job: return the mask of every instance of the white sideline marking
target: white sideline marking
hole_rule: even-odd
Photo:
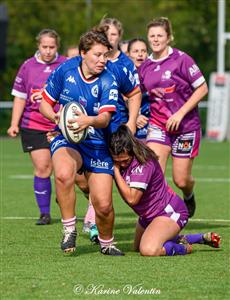
[[[226,183],[224,182],[228,183],[230,182],[230,178],[209,178],[195,177],[195,180],[198,182],[218,182],[223,183],[221,182]],[[18,175],[10,175],[9,178],[12,179],[22,179],[20,180],[29,179],[33,179],[34,176],[32,175],[26,174],[22,175],[24,174],[20,174]],[[170,177],[166,177],[167,181],[172,181],[172,178]]]
[[[31,179],[35,176],[31,175],[25,175],[27,174],[23,175],[10,175],[9,178],[12,179]]]
[[[189,219],[189,222],[199,222],[216,223],[226,223],[230,222],[230,220],[222,219]],[[16,216],[12,217],[8,216],[10,217],[3,217],[0,219],[7,220],[35,220],[39,218],[37,217],[20,217]],[[136,217],[135,216],[131,217],[127,217],[127,216],[125,217],[116,217],[116,219],[126,219],[124,220],[131,219],[136,219]],[[81,221],[85,218],[78,217],[77,220]],[[53,218],[53,220],[61,220],[61,218]]]
[[[193,165],[192,169],[193,168],[194,169],[198,169],[203,170],[201,169],[210,170],[224,170],[229,169],[229,166],[227,165],[211,165],[205,166],[207,165]],[[167,168],[172,169],[172,165],[168,165],[170,166],[167,166]]]
[[[25,217],[13,216],[15,217],[11,216],[7,216],[9,217],[1,217],[1,219],[6,220],[36,220],[40,217]],[[52,218],[52,220],[60,220],[61,222],[61,217],[59,218]],[[82,217],[78,218],[76,219],[78,220],[84,220],[84,218],[80,218]]]
[[[200,182],[215,182],[226,183],[224,182],[228,183],[230,182],[230,178],[211,178],[195,177],[195,181]],[[166,177],[167,181],[173,181],[171,177]]]
[[[228,170],[229,168],[229,163],[228,161],[227,165],[200,165],[195,164],[193,165],[193,169],[197,169],[201,170],[205,169],[206,170]],[[18,161],[19,160],[13,161],[11,159],[11,162],[7,162],[7,164],[5,164],[5,168],[7,165],[7,167],[11,166],[18,167],[25,166],[25,162],[23,160],[22,162]],[[172,165],[168,165],[167,168],[171,170],[172,169]],[[6,159],[7,157],[5,154],[4,158]],[[28,164],[28,168],[31,168],[30,164],[29,166]]]

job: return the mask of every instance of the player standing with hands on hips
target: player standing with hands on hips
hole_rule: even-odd
[[[63,105],[73,101],[80,103],[85,109],[88,115],[80,114],[77,119],[78,129],[79,131],[92,125],[92,127],[85,140],[78,144],[71,144],[64,138],[62,134],[55,137],[50,144],[55,175],[56,191],[58,201],[61,212],[64,233],[60,248],[65,252],[71,252],[75,251],[76,245],[76,225],[75,206],[76,202],[75,185],[75,177],[77,172],[84,172],[88,183],[92,203],[95,209],[96,217],[96,224],[98,228],[99,234],[98,238],[101,246],[101,253],[106,255],[119,256],[124,255],[113,243],[114,239],[113,235],[114,213],[112,201],[113,167],[113,162],[107,146],[107,139],[104,130],[108,125],[111,119],[112,114],[116,112],[116,106],[118,93],[117,88],[117,84],[111,74],[105,70],[108,52],[112,48],[105,33],[105,29],[101,27],[97,27],[81,36],[79,46],[80,56],[75,57],[70,59],[60,66],[49,78],[44,92],[40,110],[45,116],[54,122],[58,120],[60,114],[53,111],[53,107],[57,102]],[[77,127],[73,125],[77,120],[72,120],[70,127],[75,132]]]
[[[29,153],[34,169],[34,190],[35,196],[40,212],[40,217],[36,224],[39,225],[45,225],[50,224],[51,220],[50,213],[51,187],[51,182],[50,178],[52,171],[52,164],[49,145],[46,134],[54,129],[56,125],[45,117],[39,112],[39,108],[42,97],[41,92],[49,76],[60,64],[66,60],[65,56],[60,56],[57,52],[60,42],[60,38],[56,31],[49,29],[44,29],[38,34],[37,39],[38,50],[33,57],[25,61],[20,68],[15,80],[12,92],[14,99],[13,109],[12,114],[11,125],[7,132],[9,136],[16,137],[20,130],[23,151]]]
[[[198,110],[198,104],[207,93],[208,89],[205,79],[193,59],[185,53],[175,48],[169,47],[173,39],[172,31],[170,22],[167,18],[161,17],[150,22],[147,27],[147,32],[148,40],[152,53],[148,59],[143,63],[139,69],[139,75],[142,92],[148,92],[150,104],[150,115],[147,139],[147,144],[159,157],[159,161],[163,171],[165,172],[167,161],[170,154],[172,155],[172,172],[173,180],[177,187],[182,190],[184,200],[189,212],[189,217],[193,217],[195,210],[195,199],[193,190],[195,182],[192,173],[193,160],[198,154],[201,137],[201,128]]]

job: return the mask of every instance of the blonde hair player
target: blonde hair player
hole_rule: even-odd
[[[167,18],[161,17],[150,22],[147,27],[148,42],[152,52],[148,59],[143,63],[139,69],[139,76],[142,91],[149,93],[150,109],[150,115],[147,139],[147,144],[159,157],[159,161],[164,173],[169,155],[172,155],[172,172],[173,180],[177,187],[182,191],[184,200],[189,212],[189,217],[193,217],[196,206],[194,192],[193,192],[195,181],[192,175],[192,169],[194,158],[198,155],[201,136],[201,127],[198,110],[198,104],[208,92],[208,88],[204,77],[194,60],[187,54],[182,51],[170,46],[173,39],[171,24]]]

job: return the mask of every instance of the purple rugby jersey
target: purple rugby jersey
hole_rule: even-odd
[[[142,92],[148,92],[150,103],[150,118],[149,123],[157,125],[166,131],[165,125],[169,117],[180,109],[193,93],[195,89],[205,82],[205,79],[200,70],[192,58],[185,53],[177,49],[169,47],[169,56],[162,59],[156,60],[153,59],[152,55],[140,66],[139,70],[140,84]],[[184,133],[193,131],[200,128],[200,120],[198,112],[198,106],[186,114],[181,123],[177,132],[174,133]],[[151,94],[151,90],[157,88],[164,88],[164,97],[159,98]]]
[[[122,170],[121,174],[123,178],[129,186],[131,188],[135,188],[144,190],[143,196],[141,198],[138,204],[130,207],[141,217],[147,219],[151,218],[155,218],[158,214],[163,211],[169,202],[175,197],[175,193],[168,185],[165,179],[162,171],[158,161],[156,160],[149,160],[146,164],[142,165],[134,158],[129,166],[126,170]]]
[[[44,131],[48,131],[54,128],[56,125],[44,117],[42,115],[39,111],[40,102],[36,101],[34,104],[30,100],[31,95],[36,92],[43,88],[49,76],[60,64],[66,60],[66,58],[57,54],[55,58],[52,62],[48,63],[41,61],[38,57],[38,51],[34,57],[30,58],[23,63],[18,72],[14,82],[13,88],[11,93],[12,95],[20,98],[25,99],[26,103],[24,111],[22,117],[20,127],[25,128],[39,130]]]

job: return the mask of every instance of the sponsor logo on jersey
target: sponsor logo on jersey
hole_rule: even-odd
[[[97,97],[98,95],[98,85],[96,85],[91,88],[91,92],[94,97]]]
[[[188,222],[185,220],[180,220],[180,222],[183,228],[186,224]]]
[[[134,79],[135,77],[136,84],[140,84],[140,82],[138,74],[136,74],[138,73],[134,74]]]
[[[95,102],[97,103],[94,103],[93,110],[95,114],[98,114],[99,109],[100,105],[99,102]]]
[[[184,55],[184,52],[179,50],[178,51],[178,52],[180,56]]]
[[[51,73],[52,72],[52,68],[51,70],[50,66],[47,66],[44,70],[43,72],[46,73]]]
[[[129,79],[133,86],[135,83],[135,78],[131,72],[130,70],[129,73]]]
[[[128,174],[125,178],[126,183],[129,185],[130,183],[130,176]]]
[[[126,67],[124,67],[123,70],[127,76],[128,71]]]
[[[70,91],[69,90],[65,88],[63,91],[63,93],[68,95]]]
[[[160,71],[161,67],[160,69],[160,65],[157,65],[155,69],[153,71],[155,72]]]
[[[91,126],[89,126],[88,129],[88,134],[93,135],[95,134],[95,128]]]
[[[166,70],[162,76],[162,80],[167,80],[171,78],[171,74],[172,75],[170,70]]]
[[[87,101],[84,97],[80,96],[79,97],[79,102],[85,109],[87,106]]]
[[[189,72],[192,77],[196,75],[199,71],[199,69],[197,65],[195,64],[194,64],[189,68]]]
[[[22,82],[22,78],[18,77],[17,75],[15,80],[17,83],[21,83]]]
[[[143,166],[137,166],[137,167],[131,170],[131,174],[134,174],[139,175],[143,174]]]
[[[101,169],[109,169],[109,163],[105,161],[101,161],[100,159],[95,160],[93,159],[90,160],[90,165],[91,167],[95,167]]]
[[[65,102],[69,102],[75,100],[73,98],[62,93],[61,92],[59,99],[59,100],[63,100]]]
[[[66,82],[68,82],[72,83],[76,85],[76,82],[73,76],[70,75],[66,80]]]
[[[114,89],[111,89],[109,95],[109,100],[112,100],[117,101],[118,99],[118,90]]]
[[[175,84],[166,88],[164,88],[164,92],[167,93],[173,93],[175,91],[176,85]]]

